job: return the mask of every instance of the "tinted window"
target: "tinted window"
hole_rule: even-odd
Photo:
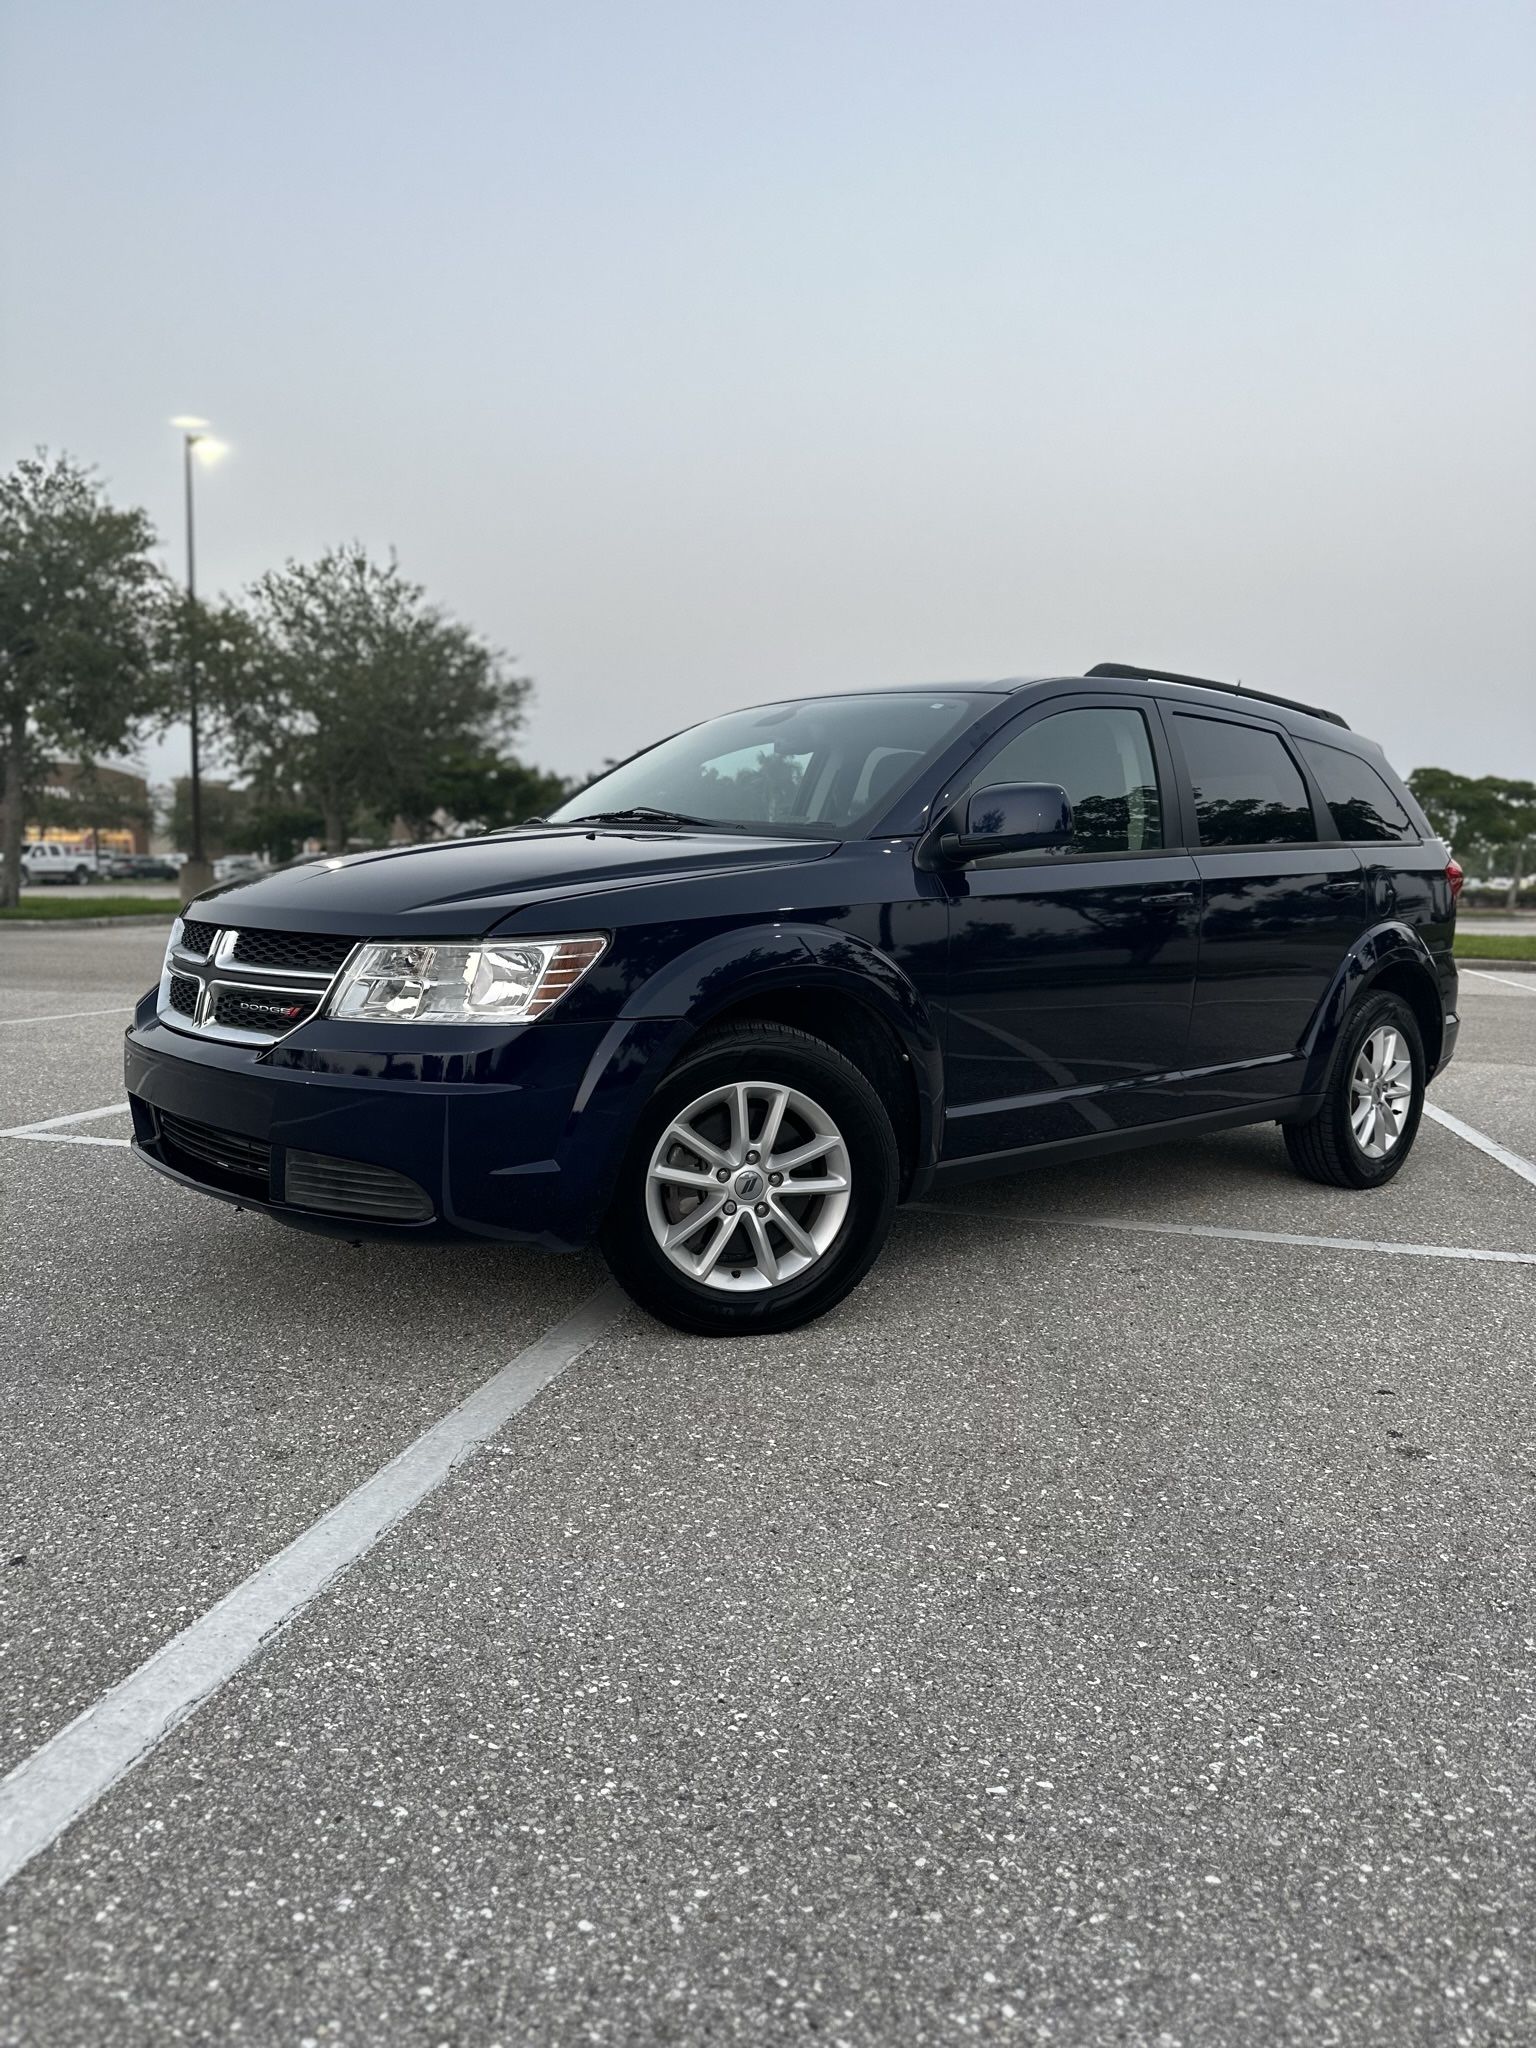
[[[994,700],[953,693],[914,691],[799,700],[724,715],[675,735],[602,776],[551,814],[555,822],[568,822],[599,812],[646,806],[739,826],[843,829],[868,815],[871,819]]]
[[[1308,793],[1300,771],[1280,739],[1269,732],[1216,719],[1180,714],[1175,717],[1194,789],[1201,846],[1224,847],[1313,841],[1316,835]]]
[[[1319,742],[1302,742],[1302,750],[1317,777],[1342,841],[1402,841],[1418,837],[1401,803],[1381,775],[1365,759]]]
[[[1108,707],[1075,709],[1045,717],[1004,746],[977,778],[977,788],[1000,783],[1044,783],[1062,787],[1073,805],[1073,853],[1114,853],[1160,847],[1163,843],[1159,790],[1145,718],[1136,710]]]

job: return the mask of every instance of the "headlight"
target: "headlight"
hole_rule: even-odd
[[[603,935],[512,942],[364,944],[352,958],[327,1006],[326,1015],[364,1020],[464,1024],[531,1021],[547,1012],[599,958],[608,941]]]

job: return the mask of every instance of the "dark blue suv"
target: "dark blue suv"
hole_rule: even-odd
[[[1278,1121],[1297,1169],[1332,1185],[1369,1190],[1397,1173],[1415,1140],[1426,1082],[1450,1059],[1457,1028],[1452,938],[1460,871],[1380,752],[1325,711],[1220,684],[1106,663],[1085,676],[795,699],[732,713],[683,731],[610,771],[549,818],[486,837],[325,861],[214,891],[188,904],[126,1039],[127,1080],[140,1156],[180,1182],[306,1228],[527,1241],[562,1250],[597,1240],[631,1295],[676,1326],[707,1333],[792,1328],[839,1301],[876,1260],[897,1202],[970,1177],[1257,1121]]]

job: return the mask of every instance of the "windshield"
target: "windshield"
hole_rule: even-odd
[[[550,823],[567,823],[636,811],[658,814],[650,822],[682,821],[742,828],[844,831],[864,819],[876,818],[905,784],[975,717],[984,699],[968,693],[914,691],[798,700],[728,714],[676,734],[598,779],[551,814]]]

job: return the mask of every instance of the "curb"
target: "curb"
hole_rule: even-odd
[[[1469,968],[1493,971],[1523,973],[1536,975],[1536,961],[1528,959],[1511,959],[1499,957],[1485,957],[1457,954],[1453,963],[1459,968]]]
[[[169,925],[179,913],[178,909],[169,912],[168,916],[137,914],[114,917],[67,917],[36,919],[0,919],[0,936],[6,931],[54,931],[75,929],[158,928]]]

